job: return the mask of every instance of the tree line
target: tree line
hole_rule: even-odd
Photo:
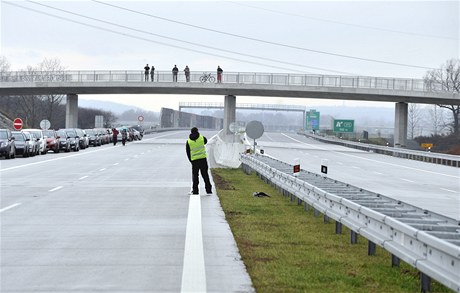
[[[40,122],[45,119],[49,121],[53,129],[65,128],[66,112],[66,108],[65,103],[66,99],[66,95],[57,95],[51,94],[49,95],[33,95],[11,96],[0,96],[0,107],[2,114],[13,119],[17,117],[21,118],[24,124],[24,128],[40,128]],[[79,107],[78,112],[78,127],[83,129],[95,127],[95,116],[100,115],[104,117],[104,127],[110,127],[117,119],[116,115],[109,111],[95,109],[83,108]],[[65,68],[58,59],[46,59],[35,66],[30,65],[20,71],[25,71],[31,74],[35,72],[63,72]],[[5,57],[0,56],[0,72],[5,73],[10,71],[10,65]]]

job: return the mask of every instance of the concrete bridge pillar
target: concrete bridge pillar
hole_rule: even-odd
[[[66,109],[66,118],[65,127],[68,128],[76,128],[78,124],[78,95],[76,94],[67,94]]]
[[[225,95],[224,106],[224,117],[223,134],[226,135],[232,135],[232,134],[229,129],[230,124],[236,121],[236,96],[232,95],[227,95],[226,97]]]
[[[408,104],[403,102],[400,102],[395,104],[395,116],[394,139],[394,147],[396,147],[405,148],[407,143],[407,137],[408,115]]]

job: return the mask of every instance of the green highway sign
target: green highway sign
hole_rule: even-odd
[[[319,130],[320,118],[320,112],[315,111],[317,110],[312,109],[312,110],[306,112],[306,129],[309,130]]]
[[[354,120],[334,120],[334,124],[333,131],[343,133],[354,132]]]

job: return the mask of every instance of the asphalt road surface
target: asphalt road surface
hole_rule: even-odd
[[[178,131],[148,135],[141,141],[116,146],[110,145],[69,153],[49,154],[26,159],[0,160],[0,191],[1,245],[0,292],[224,292],[249,292],[253,291],[250,279],[242,263],[232,235],[215,194],[207,196],[204,190],[204,183],[200,182],[200,196],[188,196],[191,186],[191,167],[186,157],[185,146],[189,131]],[[292,133],[266,133],[256,142],[266,153],[291,164],[298,158],[303,169],[320,174],[320,164],[327,164],[329,177],[460,220],[460,169],[456,168],[402,159],[326,144]],[[203,131],[204,135],[209,139],[216,133]]]
[[[201,196],[187,194],[191,189],[191,166],[186,157],[185,144],[189,131],[163,133],[146,136],[142,141],[115,146],[109,145],[70,153],[48,154],[25,159],[1,160],[1,203],[0,207],[1,225],[1,249],[0,292],[206,292],[252,292],[252,284],[239,255],[237,248],[215,193],[210,196],[206,195],[203,182],[200,183]],[[203,132],[208,138],[214,134]]]
[[[299,159],[301,168],[308,171],[321,174],[321,165],[326,164],[328,168],[328,177],[414,205],[460,221],[460,168],[446,166],[398,158],[354,149],[336,145],[322,143],[310,138],[292,133],[265,133],[257,142],[259,148],[264,149],[265,154],[270,155],[293,165],[295,159]]]

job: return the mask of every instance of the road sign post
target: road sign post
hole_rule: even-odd
[[[15,118],[13,122],[13,126],[15,130],[21,130],[23,126],[23,122],[21,118]]]
[[[320,113],[313,109],[309,110],[311,111],[307,111],[306,120],[306,130],[319,130],[320,118]]]
[[[47,130],[49,129],[51,125],[49,120],[44,119],[44,121],[43,119],[40,123],[40,126],[42,130]]]
[[[333,131],[336,133],[353,133],[354,131],[354,120],[334,120],[334,124]]]

